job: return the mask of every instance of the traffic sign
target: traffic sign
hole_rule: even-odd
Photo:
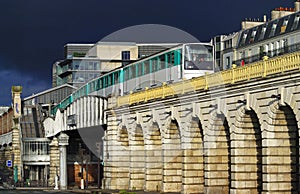
[[[7,168],[8,167],[12,167],[12,161],[11,160],[7,160],[6,163]]]

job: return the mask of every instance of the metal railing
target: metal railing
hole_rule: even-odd
[[[124,96],[117,97],[116,102],[117,102],[116,106],[130,105],[138,103],[146,102],[150,100],[160,99],[199,90],[207,90],[211,88],[223,85],[231,84],[252,79],[262,78],[267,76],[276,74],[300,68],[300,52],[296,52],[284,55],[283,55],[269,59],[266,55],[265,60],[256,62],[242,67],[237,67],[234,64],[232,69],[219,72],[195,78],[190,80],[186,80],[172,84],[168,85],[164,83],[161,87],[153,88],[150,89],[146,88],[145,90]]]

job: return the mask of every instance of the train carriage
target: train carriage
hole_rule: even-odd
[[[214,70],[214,53],[213,46],[208,43],[191,43],[187,44],[182,44],[144,58],[137,61],[111,71],[101,76],[90,81],[81,87],[60,103],[54,109],[66,107],[75,100],[83,96],[92,95],[97,95],[105,97],[114,96],[125,95],[131,92],[135,92],[148,88],[161,86],[163,82],[170,83],[177,82],[183,79],[190,79],[194,77],[198,77],[203,75],[206,73],[212,73]]]

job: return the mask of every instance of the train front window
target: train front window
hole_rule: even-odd
[[[213,51],[212,46],[201,45],[197,44],[192,44],[190,45],[186,45],[185,48],[185,57],[184,55],[185,60],[184,67],[185,70],[213,70]]]

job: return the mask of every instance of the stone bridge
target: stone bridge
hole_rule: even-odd
[[[241,67],[173,84],[151,89],[118,98],[110,98],[107,111],[107,129],[105,133],[104,154],[104,176],[103,187],[107,189],[125,189],[167,192],[198,193],[294,193],[300,192],[299,175],[299,169],[300,71],[300,52],[258,62],[245,67]]]

